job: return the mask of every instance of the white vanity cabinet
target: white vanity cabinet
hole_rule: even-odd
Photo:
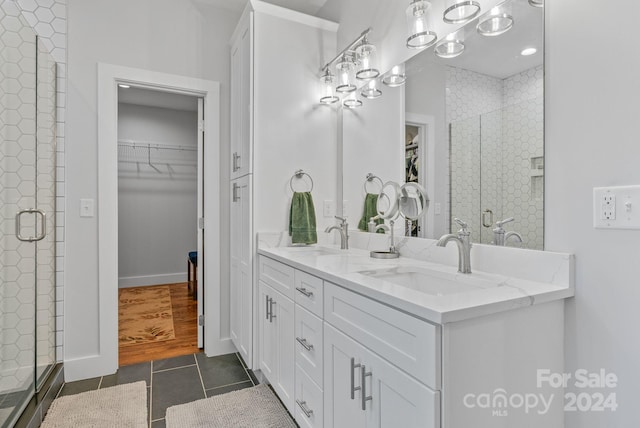
[[[295,387],[294,378],[295,369],[294,362],[294,306],[293,301],[260,280],[259,292],[260,320],[260,352],[259,365],[262,372],[269,381],[289,412],[294,413],[294,391]]]
[[[257,230],[281,230],[288,219],[289,200],[283,192],[296,169],[304,168],[312,174],[326,170],[328,164],[335,163],[335,152],[327,149],[327,141],[335,141],[336,109],[315,109],[319,69],[327,58],[335,54],[337,24],[260,1],[250,0],[247,5],[231,38],[230,127],[229,175],[231,199],[240,199],[231,203],[230,236],[231,248],[230,275],[230,337],[250,369],[257,369],[258,363],[257,348],[259,320],[251,315],[257,311],[258,289],[255,252]],[[315,175],[317,185],[313,195],[318,200],[327,199],[335,190],[335,174],[328,172],[330,178]],[[247,283],[253,281],[251,299],[247,294]]]

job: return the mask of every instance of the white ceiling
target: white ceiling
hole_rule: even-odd
[[[293,10],[311,15],[315,15],[328,0],[263,0],[266,2]],[[249,0],[195,0],[196,2],[238,11],[242,11]]]

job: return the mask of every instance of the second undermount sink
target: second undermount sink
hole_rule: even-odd
[[[445,272],[414,266],[402,266],[393,268],[374,270],[360,271],[359,273],[366,276],[408,288],[423,293],[436,296],[440,296],[456,294],[499,286],[499,282],[480,277],[476,274],[458,274]]]

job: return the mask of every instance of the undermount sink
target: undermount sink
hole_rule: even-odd
[[[329,255],[335,255],[340,254],[340,250],[331,248],[314,246],[293,246],[289,247],[285,247],[286,251],[287,251],[302,255],[316,256]]]
[[[420,267],[409,266],[385,269],[361,271],[359,273],[366,276],[408,288],[423,293],[436,296],[440,296],[456,294],[494,287],[498,287],[499,283],[482,278],[475,274],[458,274],[438,271]]]

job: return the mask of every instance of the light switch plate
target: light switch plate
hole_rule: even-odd
[[[593,188],[593,220],[595,228],[614,229],[635,229],[640,230],[640,185],[633,186],[601,187]]]

